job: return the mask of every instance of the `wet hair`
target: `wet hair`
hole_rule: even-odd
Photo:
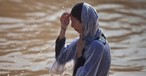
[[[81,22],[82,22],[81,17],[82,10],[83,4],[83,2],[77,4],[72,8],[71,13],[71,15],[77,19]]]

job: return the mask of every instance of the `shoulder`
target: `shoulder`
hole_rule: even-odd
[[[100,41],[98,40],[94,40],[94,42],[93,40],[87,48],[86,54],[93,54],[91,53],[96,54],[100,54],[104,48],[104,44]]]
[[[104,48],[104,46],[103,42],[102,42],[98,40],[95,40],[91,42],[90,47],[94,48],[97,49],[95,48],[102,49]]]

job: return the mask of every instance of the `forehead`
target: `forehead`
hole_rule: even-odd
[[[70,17],[73,18],[73,17],[70,13]]]
[[[77,20],[74,16],[70,15],[70,18],[73,20]]]

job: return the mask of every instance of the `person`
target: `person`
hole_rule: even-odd
[[[55,51],[55,55],[56,61],[53,65],[57,68],[52,70],[56,71],[62,71],[58,73],[62,73],[63,71],[64,65],[68,62],[72,60],[75,62],[73,72],[73,76],[108,76],[109,71],[111,62],[110,47],[107,40],[99,26],[98,19],[98,14],[94,8],[89,4],[88,3],[80,2],[82,3],[78,3],[72,8],[71,13],[67,12],[64,12],[61,17],[60,19],[61,25],[61,30],[59,35],[57,39],[56,40]],[[79,37],[73,40],[69,45],[65,46],[65,43],[66,39],[65,34],[67,30],[67,28],[70,22],[71,19],[71,26],[78,32],[79,36]]]

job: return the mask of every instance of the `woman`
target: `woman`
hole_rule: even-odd
[[[78,3],[72,8],[71,13],[66,13],[68,12],[63,13],[60,19],[61,25],[61,30],[59,35],[56,41],[56,45],[55,49],[56,55],[56,61],[54,65],[57,68],[52,70],[55,71],[60,71],[60,68],[63,68],[66,63],[67,62],[73,59],[75,62],[73,74],[73,76],[107,76],[110,68],[111,59],[110,52],[110,48],[107,41],[100,28],[99,29],[98,19],[98,15],[95,9],[90,5],[86,3]],[[69,24],[70,20],[72,21],[71,25],[79,34],[79,38],[76,39],[67,46],[65,48],[65,39],[66,41],[65,35],[67,28],[67,27]]]

